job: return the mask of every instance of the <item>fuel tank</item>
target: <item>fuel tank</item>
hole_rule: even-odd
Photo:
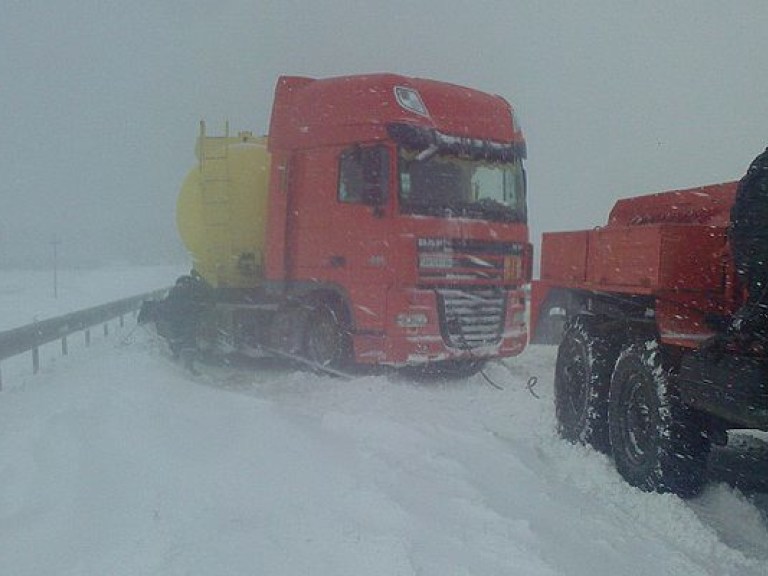
[[[183,182],[177,201],[176,217],[179,234],[193,261],[194,269],[213,287],[247,288],[256,286],[261,282],[264,251],[265,247],[270,158],[267,149],[267,137],[254,137],[248,132],[242,132],[235,136],[207,136],[202,122],[196,149],[199,165],[191,170]]]

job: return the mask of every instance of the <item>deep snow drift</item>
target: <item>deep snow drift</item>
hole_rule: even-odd
[[[130,327],[65,358],[47,355],[41,375],[16,377],[0,394],[0,574],[129,575],[460,575],[587,575],[704,574],[763,575],[768,574],[768,507],[763,493],[743,493],[714,477],[701,497],[686,503],[671,495],[645,494],[625,485],[606,457],[559,440],[554,431],[552,380],[555,348],[532,346],[521,357],[489,367],[488,373],[504,390],[491,387],[479,376],[456,382],[415,382],[398,375],[361,376],[347,381],[300,372],[265,363],[238,370],[209,367],[197,378],[170,362],[150,333]],[[540,379],[532,394],[525,385],[532,374]]]

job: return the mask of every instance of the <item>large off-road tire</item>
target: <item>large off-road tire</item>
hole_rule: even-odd
[[[348,329],[338,312],[333,308],[324,304],[319,304],[309,313],[305,339],[305,357],[311,361],[328,368],[339,369],[346,367],[351,361],[352,347]]]
[[[562,437],[572,442],[577,442],[592,446],[599,451],[607,453],[610,449],[608,434],[608,394],[611,373],[616,356],[615,348],[606,337],[600,334],[596,327],[602,321],[601,317],[578,315],[567,323],[558,351],[556,364],[554,388],[555,396],[555,409],[559,432]]]
[[[677,391],[670,381],[670,372],[664,365],[660,348],[655,338],[645,341],[628,344],[621,352],[615,366],[611,380],[609,399],[609,434],[616,468],[628,483],[645,491],[670,492],[689,498],[699,493],[705,481],[705,473],[710,443],[704,432],[703,417],[680,401]]]

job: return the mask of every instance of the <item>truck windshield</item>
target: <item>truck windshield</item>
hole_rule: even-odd
[[[526,223],[525,175],[521,160],[517,159],[507,162],[467,159],[447,154],[434,154],[426,158],[420,158],[417,152],[401,148],[399,152],[399,191],[400,209],[402,213],[443,217],[463,217],[505,222]]]

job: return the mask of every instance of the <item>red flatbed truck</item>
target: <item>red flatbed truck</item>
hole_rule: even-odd
[[[728,242],[730,211],[738,184],[734,182],[619,200],[612,209],[606,226],[589,230],[543,234],[540,279],[533,282],[531,300],[532,341],[559,343],[555,377],[555,405],[559,431],[567,440],[584,443],[611,454],[619,471],[631,484],[650,491],[671,491],[686,497],[697,493],[703,484],[706,461],[711,445],[727,443],[727,430],[745,428],[768,430],[768,370],[764,350],[710,346],[745,300],[745,292],[738,280]]]
[[[176,349],[224,346],[233,352],[276,350],[337,368],[347,363],[472,368],[489,359],[518,355],[527,343],[525,287],[530,282],[532,254],[528,234],[524,167],[527,147],[511,106],[503,98],[453,84],[388,74],[320,79],[281,77],[277,83],[268,137],[254,138],[250,133],[210,138],[202,128],[197,148],[199,163],[188,178],[179,197],[177,216],[179,231],[193,258],[193,275],[182,278],[167,300],[147,312]]]

